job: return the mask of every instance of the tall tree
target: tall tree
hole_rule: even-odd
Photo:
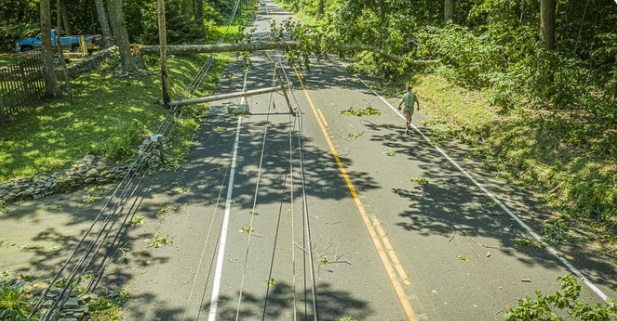
[[[187,20],[191,19],[191,0],[183,0],[182,3],[184,18]]]
[[[112,41],[111,42],[112,33],[106,9],[103,0],[95,0],[96,9],[99,23],[101,28],[101,32],[103,37],[104,47],[108,49],[111,45]]]
[[[71,25],[69,21],[67,8],[66,4],[66,0],[61,0],[60,2],[60,6],[58,9],[60,12],[62,21],[62,25],[64,29],[64,31],[67,35],[71,35],[72,34],[72,30]],[[60,23],[57,24],[60,25]]]
[[[131,45],[130,43],[122,6],[122,0],[108,0],[109,15],[112,28],[116,41],[120,55],[123,74],[132,75],[137,74],[138,68],[136,61],[131,53]]]
[[[44,70],[45,92],[46,97],[54,98],[58,96],[60,92],[53,62],[51,36],[51,15],[50,0],[41,0],[40,5],[41,43],[42,41],[42,58]]]
[[[541,35],[543,42],[544,48],[547,50],[554,50],[556,46],[556,8],[557,4],[556,0],[541,0]]]
[[[444,7],[444,19],[446,23],[448,22],[452,22],[454,18],[454,13],[455,5],[454,0],[445,0]]]
[[[194,17],[195,21],[199,27],[203,28],[204,27],[203,14],[203,0],[194,0]]]

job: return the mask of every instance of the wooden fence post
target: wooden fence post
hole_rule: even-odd
[[[5,113],[4,110],[5,109],[4,96],[2,95],[0,95],[0,124],[4,123],[6,119]]]

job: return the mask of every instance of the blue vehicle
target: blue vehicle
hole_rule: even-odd
[[[25,52],[42,48],[42,43],[41,39],[40,34],[35,37],[31,38],[21,39],[16,42],[16,48],[17,52]],[[60,44],[63,49],[68,50],[75,52],[80,50],[80,43],[79,36],[75,35],[73,36],[64,36],[60,37]],[[88,51],[92,51],[100,48],[99,44],[97,40],[97,36],[91,35],[84,36],[86,45]],[[51,38],[52,46],[55,47],[56,45],[56,30],[52,28],[51,33]]]

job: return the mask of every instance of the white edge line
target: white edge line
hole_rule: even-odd
[[[564,258],[551,246],[546,242],[514,213],[481,184],[477,181],[455,161],[451,158],[441,149],[438,146],[432,145],[440,153],[462,173],[475,185],[501,207],[501,209],[509,215],[513,219],[537,241],[543,246],[575,275],[581,280],[597,295],[604,301],[608,302],[608,296],[593,283],[586,278],[582,273]],[[375,95],[395,112],[400,117],[404,119],[403,115],[386,100],[374,90],[370,89],[370,86],[361,79],[359,80]],[[426,136],[413,124],[411,124],[412,128],[423,137],[425,141],[430,142],[432,141]]]
[[[220,240],[218,250],[217,260],[212,291],[212,294],[210,302],[210,310],[208,314],[208,321],[215,321],[217,312],[219,295],[222,276],[222,271],[224,259],[227,235],[231,208],[236,165],[237,161],[237,155],[242,118],[243,117],[238,117],[238,121],[232,157],[232,161],[230,173],[230,178],[227,191],[225,208],[223,221],[221,229]]]

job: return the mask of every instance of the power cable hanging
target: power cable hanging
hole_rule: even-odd
[[[240,314],[240,309],[243,295],[244,285],[248,265],[248,261],[253,228],[253,224],[255,216],[258,196],[263,164],[267,136],[270,123],[269,120],[271,107],[272,105],[273,93],[270,93],[269,97],[268,108],[262,141],[262,146],[259,159],[257,180],[256,182],[252,208],[245,253],[245,257],[243,266],[243,270],[240,283],[240,289],[238,297],[235,320],[238,321]],[[243,86],[243,91],[246,92],[247,88],[247,79],[249,70],[247,66],[245,72]],[[253,29],[254,31],[257,19],[257,14],[253,20]],[[268,284],[268,291],[270,285]]]
[[[293,142],[294,134],[297,135],[296,127],[300,118],[296,115],[289,114],[288,118],[292,118],[294,122],[289,134],[289,164],[291,176],[290,185],[290,203],[291,211],[290,215],[291,219],[291,237],[292,265],[292,275],[293,307],[294,321],[297,321],[297,315],[298,317],[297,309],[296,276],[296,243],[295,239],[296,235],[295,230],[295,215],[294,211],[295,205],[294,167],[293,149]],[[290,91],[296,105],[296,110],[300,111],[297,101],[292,91]],[[281,67],[284,76],[288,84],[290,84],[283,67]],[[282,62],[279,55],[279,65],[282,66]]]
[[[293,90],[290,90],[293,101],[296,107],[299,125],[299,129],[296,136],[298,152],[299,165],[301,188],[303,223],[304,247],[306,255],[303,257],[308,258],[308,263],[305,261],[304,267],[309,266],[309,280],[311,287],[311,299],[306,298],[307,293],[306,288],[306,277],[305,280],[305,301],[305,315],[308,316],[308,309],[307,305],[309,301],[313,303],[311,305],[313,312],[313,320],[315,321],[319,320],[319,314],[317,302],[317,297],[318,297],[314,267],[314,260],[312,250],[312,241],[310,225],[310,216],[306,191],[303,148],[302,134],[303,132],[303,112]],[[285,69],[282,67],[282,73],[286,83],[291,85],[291,82]]]
[[[257,180],[255,186],[255,190],[253,199],[253,203],[251,211],[251,216],[249,226],[245,253],[245,257],[243,265],[243,270],[241,278],[240,287],[238,298],[235,320],[238,321],[240,316],[240,308],[242,300],[245,279],[247,270],[250,247],[252,236],[254,219],[256,215],[257,199],[258,201],[260,182],[262,173],[266,142],[270,123],[269,122],[270,110],[272,99],[272,94],[271,92],[270,97],[268,112],[266,118],[266,123],[263,134],[262,143],[262,147],[260,153],[260,157],[257,171]]]
[[[220,205],[227,176],[229,171],[229,167],[227,167],[220,185],[219,186],[219,191],[216,203],[214,209],[202,248],[200,259],[196,270],[193,277],[193,281],[183,316],[181,321],[185,321],[187,318],[189,308],[197,282],[197,278],[200,274],[206,252],[212,232],[212,229],[214,225],[214,220],[217,216],[217,213]],[[202,303],[204,298],[207,285],[204,289],[202,297]],[[201,312],[200,308],[196,320],[199,320],[199,315]],[[231,164],[231,159],[229,161]],[[214,261],[214,255],[213,258]]]

